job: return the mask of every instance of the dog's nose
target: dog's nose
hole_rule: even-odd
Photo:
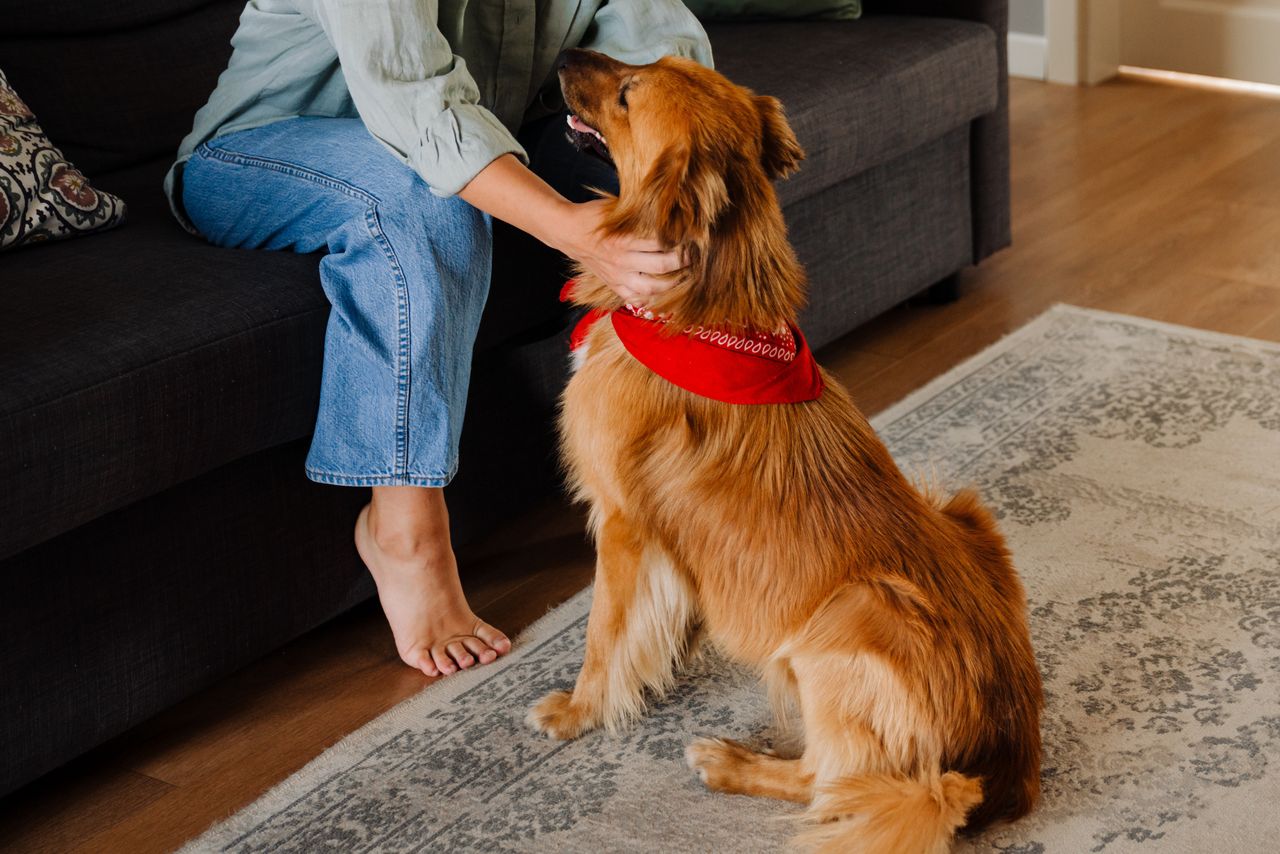
[[[578,48],[569,48],[562,51],[558,57],[555,66],[557,71],[564,71],[575,65],[580,64],[588,52]]]

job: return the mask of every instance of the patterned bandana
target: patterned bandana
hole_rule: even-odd
[[[608,314],[615,331],[627,351],[650,370],[674,384],[697,395],[732,404],[764,404],[797,403],[817,399],[823,391],[822,375],[800,330],[785,325],[774,332],[746,331],[738,333],[695,325],[674,336],[664,329],[666,319],[640,307],[629,304],[613,312],[593,308],[580,320],[570,336],[570,348],[575,351],[583,344],[592,326]],[[561,291],[561,301],[569,301],[575,281],[569,280]]]

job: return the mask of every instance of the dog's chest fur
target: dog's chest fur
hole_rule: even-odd
[[[761,661],[776,651],[802,613],[813,610],[816,596],[786,589],[797,541],[816,542],[809,515],[780,509],[760,479],[768,476],[757,470],[720,482],[738,448],[752,443],[770,457],[782,455],[782,445],[769,449],[750,425],[754,419],[729,404],[691,402],[691,396],[656,376],[629,355],[608,324],[599,324],[575,353],[575,372],[565,392],[561,417],[562,449],[571,487],[577,498],[591,505],[593,525],[613,514],[621,514],[646,537],[646,547],[664,551],[678,571],[689,575],[710,634],[740,659]],[[729,615],[743,615],[742,601],[771,603],[745,621]],[[703,420],[708,412],[718,413],[703,434],[693,424]],[[831,574],[840,571],[833,560]]]

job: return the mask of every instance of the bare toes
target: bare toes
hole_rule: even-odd
[[[437,668],[442,675],[449,675],[457,671],[457,666],[443,647],[432,647],[431,654]]]
[[[491,648],[480,639],[476,637],[468,636],[462,639],[462,643],[477,659],[482,664],[487,664],[492,662],[497,659],[498,653]]]
[[[439,675],[439,671],[432,658],[429,649],[423,648],[416,648],[401,654],[402,661],[412,668],[420,670],[428,677],[435,677]]]
[[[439,670],[429,652],[424,650],[419,655],[415,666],[424,673],[427,677],[438,677],[440,674]]]
[[[503,633],[482,621],[478,620],[473,634],[482,641],[500,656],[511,650],[511,642]]]
[[[452,641],[445,647],[450,657],[463,669],[467,669],[475,664],[475,659],[466,649],[460,641]]]

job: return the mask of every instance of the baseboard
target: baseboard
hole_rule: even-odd
[[[1047,47],[1047,37],[1040,35],[1011,32],[1008,35],[1008,69],[1011,76],[1042,80],[1046,79]]]

